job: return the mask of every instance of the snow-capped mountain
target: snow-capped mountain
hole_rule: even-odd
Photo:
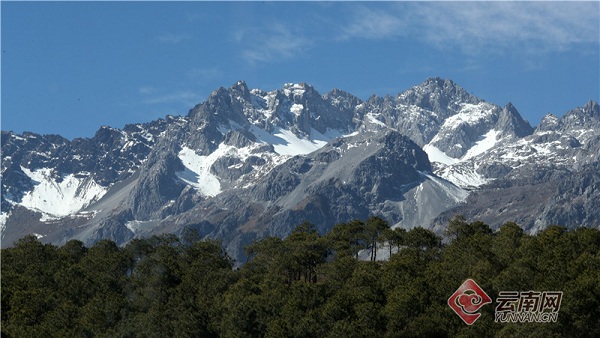
[[[473,192],[464,205],[447,211],[437,223],[438,228],[442,226],[447,219],[458,213],[477,218],[493,224],[509,221],[516,221],[527,229],[536,232],[552,224],[558,224],[574,227],[598,227],[600,223],[600,213],[597,207],[600,203],[600,166],[600,106],[595,101],[589,101],[585,106],[568,111],[561,119],[550,114],[544,117],[533,133],[508,143],[501,143],[476,157],[442,169],[437,173],[451,180],[467,173],[490,184]]]
[[[534,131],[511,103],[501,107],[473,96],[452,81],[434,78],[395,96],[372,97],[364,101],[337,88],[323,95],[307,84],[286,84],[280,89],[269,92],[250,88],[242,80],[229,88],[220,88],[182,117],[171,117],[144,124],[129,125],[121,130],[103,126],[93,138],[69,141],[59,136],[2,132],[2,236],[4,246],[30,232],[44,240],[59,243],[75,238],[90,243],[106,237],[123,244],[131,238],[192,228],[204,236],[222,238],[233,257],[242,258],[241,247],[259,236],[272,235],[284,236],[298,223],[308,219],[325,232],[336,223],[377,214],[396,225],[409,228],[417,225],[437,227],[451,213],[459,210],[474,217],[486,216],[471,207],[473,196],[484,196],[491,201],[497,189],[518,186],[524,189],[545,182],[543,178],[583,172],[588,173],[600,154],[599,105],[593,101],[558,118],[548,115]],[[543,227],[549,221],[568,219],[540,211],[548,221],[534,220],[523,225],[528,228]],[[561,202],[565,191],[575,191],[576,181],[551,193],[549,197]],[[599,195],[594,189],[583,201],[584,205]],[[567,220],[573,223],[580,220],[575,216]]]

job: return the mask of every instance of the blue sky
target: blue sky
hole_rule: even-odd
[[[91,137],[102,124],[120,128],[127,123],[147,122],[169,114],[182,115],[220,86],[229,87],[238,80],[245,80],[251,88],[274,90],[289,82],[308,82],[323,94],[338,87],[364,99],[372,95],[395,95],[431,77],[449,78],[482,99],[502,106],[511,101],[532,125],[537,125],[541,117],[549,112],[559,115],[600,97],[600,2],[386,2],[372,3],[350,2],[75,2],[11,2],[1,1],[2,130],[29,131],[45,134],[60,134],[68,138]]]

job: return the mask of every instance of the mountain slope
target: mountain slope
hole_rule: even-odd
[[[546,116],[532,134],[507,144],[491,149],[475,159],[458,164],[453,169],[461,172],[478,170],[476,174],[490,182],[488,187],[472,194],[465,205],[448,211],[437,220],[437,225],[441,226],[456,213],[461,213],[468,217],[481,219],[492,224],[499,224],[509,221],[519,222],[525,229],[536,232],[552,224],[558,224],[574,227],[598,227],[600,214],[596,206],[600,204],[600,195],[598,177],[600,146],[600,106],[593,100],[582,107],[571,110],[560,119],[550,114]],[[451,176],[452,172],[440,174],[445,177]]]
[[[513,218],[533,230],[559,221],[571,226],[583,222],[591,227],[598,218],[595,211],[573,212],[596,202],[595,177],[593,173],[600,151],[600,108],[593,101],[558,118],[548,115],[534,130],[510,102],[503,108],[473,96],[452,81],[434,78],[395,96],[372,97],[364,101],[337,88],[321,96],[310,84],[286,84],[280,89],[268,92],[250,88],[242,81],[213,91],[205,101],[192,108],[186,117],[171,117],[144,124],[129,125],[120,130],[103,126],[93,138],[69,140],[51,135],[2,133],[2,242],[10,243],[26,233],[35,233],[43,240],[60,244],[74,237],[89,243],[108,237],[122,244],[135,237],[194,228],[202,235],[223,239],[234,257],[243,259],[241,247],[255,238],[267,235],[285,236],[296,224],[308,219],[324,232],[338,222],[380,214],[393,225],[410,228],[418,225],[436,227],[457,212],[499,222]],[[527,216],[533,209],[540,213],[540,221]],[[580,191],[588,192],[584,197],[573,198]],[[562,203],[566,206],[545,209]]]
[[[221,238],[230,244],[229,253],[242,260],[241,244],[250,244],[251,239],[267,235],[286,236],[296,224],[307,220],[318,225],[320,231],[325,232],[337,223],[356,218],[363,219],[374,213],[381,215],[396,224],[408,227],[429,223],[442,211],[459,204],[466,198],[466,192],[448,182],[433,175],[426,154],[415,144],[407,138],[394,131],[381,131],[340,138],[333,141],[320,149],[305,156],[295,156],[282,165],[278,166],[253,184],[225,191],[211,199],[200,201],[192,209],[157,224],[146,224],[154,229],[147,233],[158,233],[175,230],[174,224],[191,224],[203,234]],[[386,174],[372,175],[377,172]]]

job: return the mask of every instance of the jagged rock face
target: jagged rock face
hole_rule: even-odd
[[[307,156],[292,158],[286,165],[275,168],[264,180],[267,185],[255,185],[248,191],[253,200],[274,201],[281,206],[295,210],[308,196],[319,194],[328,196],[329,204],[336,204],[343,190],[364,200],[369,204],[380,203],[390,199],[396,199],[401,197],[406,187],[423,179],[419,172],[431,172],[431,166],[425,153],[409,139],[396,132],[387,132],[361,134],[357,136],[340,139]],[[374,172],[385,172],[385,175],[373,175]],[[342,206],[350,207],[353,203],[349,203]]]
[[[166,153],[163,157],[150,166],[145,166],[141,169],[139,182],[131,193],[127,202],[132,212],[135,219],[146,221],[147,220],[159,218],[161,215],[161,210],[168,203],[177,199],[185,188],[183,182],[177,180],[176,172],[183,169],[182,163],[178,159],[173,153]]]
[[[570,175],[559,181],[556,193],[551,197],[549,202],[535,224],[535,230],[538,231],[551,224],[578,224],[582,227],[597,227],[600,222],[600,216],[596,211],[600,203],[600,166],[597,162],[583,168],[576,176]]]
[[[25,168],[33,171],[44,168],[50,168],[53,176],[59,181],[66,175],[73,174],[80,178],[91,177],[95,182],[104,187],[127,178],[131,174],[136,171],[151,151],[156,141],[175,118],[169,117],[165,120],[161,119],[153,122],[144,124],[128,125],[122,130],[106,127],[101,127],[91,140],[78,138],[71,141],[57,135],[40,135],[29,133],[18,135],[11,132],[2,131],[2,210],[9,210],[12,204],[8,200],[15,202],[19,201],[25,193],[33,188],[33,183],[23,170]]]
[[[598,201],[596,168],[600,154],[600,106],[593,100],[559,118],[548,114],[534,130],[511,103],[501,107],[475,97],[450,80],[434,78],[395,96],[372,97],[365,101],[337,88],[323,95],[308,84],[287,84],[275,91],[251,89],[242,80],[229,88],[217,88],[205,101],[192,108],[186,117],[171,117],[144,124],[127,125],[121,130],[102,126],[93,138],[68,140],[56,135],[2,133],[2,239],[12,242],[28,231],[49,242],[62,243],[74,237],[89,244],[106,237],[123,244],[132,238],[167,232],[180,233],[185,227],[197,230],[201,235],[222,239],[233,257],[243,259],[242,245],[264,235],[286,236],[296,224],[309,219],[324,233],[336,223],[378,214],[397,226],[410,228],[417,225],[441,228],[444,220],[457,212],[498,225],[503,220],[521,221],[531,232],[552,224],[597,226],[598,213],[592,206]]]
[[[463,190],[430,174],[432,168],[426,154],[411,140],[395,131],[384,130],[377,132],[364,133],[335,140],[320,149],[305,156],[296,156],[272,170],[260,180],[249,186],[226,191],[212,199],[199,202],[194,208],[158,226],[156,231],[164,231],[170,221],[191,224],[202,224],[202,229],[230,244],[229,253],[237,259],[243,259],[241,245],[248,244],[255,238],[267,235],[285,236],[298,224],[304,221],[314,222],[323,233],[336,224],[350,219],[365,218],[378,213],[393,222],[408,227],[425,224],[431,221],[439,212],[429,213],[430,207],[426,202],[434,200],[446,208],[458,205],[466,196]],[[382,171],[386,175],[373,175]]]
[[[596,227],[600,225],[597,205],[600,205],[600,192],[598,188],[600,144],[600,109],[596,102],[590,101],[584,107],[571,110],[561,118],[550,114],[543,118],[540,124],[532,134],[519,139],[512,143],[496,147],[476,159],[484,164],[478,168],[482,175],[495,178],[488,186],[472,194],[465,205],[448,210],[436,222],[438,227],[455,214],[460,212],[467,217],[480,219],[497,226],[509,221],[516,221],[526,229],[534,233],[552,224],[565,225],[571,227]],[[472,161],[459,164],[463,166],[474,165]]]
[[[597,129],[600,125],[600,105],[596,102],[590,101],[583,107],[574,109],[566,113],[560,121],[560,129],[564,131],[577,131],[582,130],[587,131],[591,129]]]
[[[529,124],[529,123],[522,118],[514,106],[509,102],[502,110],[499,115],[497,124],[497,128],[502,134],[514,136],[516,138],[521,138],[529,135],[533,133],[533,128]]]
[[[267,184],[254,186],[248,193],[252,201],[272,201],[278,210],[279,217],[290,218],[294,217],[298,219],[304,217],[326,228],[345,219],[358,218],[368,215],[369,206],[379,204],[392,199],[401,199],[409,186],[418,184],[424,177],[418,172],[431,170],[426,154],[411,141],[396,132],[383,134],[379,133],[361,135],[333,142],[318,151],[307,156],[294,158],[288,165],[275,168],[265,180]],[[278,223],[276,218],[266,223],[274,226]],[[374,171],[387,173],[385,175],[373,175]],[[316,222],[321,215],[327,221]],[[278,234],[283,234],[291,229],[285,228]]]
[[[546,172],[545,174],[531,175],[525,179],[497,182],[493,185],[493,189],[482,189],[469,196],[467,203],[442,213],[435,223],[440,229],[450,218],[459,213],[470,219],[479,219],[495,226],[511,221],[516,222],[529,232],[536,233],[548,226],[555,224],[568,225],[573,228],[582,227],[599,227],[600,219],[597,209],[600,202],[600,166],[596,163],[581,169],[575,174],[569,171]]]
[[[439,78],[430,78],[420,85],[412,88],[398,95],[398,98],[404,103],[408,105],[413,105],[433,111],[444,116],[448,116],[460,109],[460,104],[477,104],[483,102],[481,99],[473,96],[452,81]]]

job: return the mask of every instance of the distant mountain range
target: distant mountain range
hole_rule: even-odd
[[[522,118],[512,103],[502,107],[478,99],[450,80],[432,78],[395,96],[371,97],[365,101],[337,88],[323,95],[307,84],[286,84],[276,91],[251,90],[241,81],[228,88],[219,88],[182,118],[170,116],[149,123],[128,125],[121,130],[102,126],[92,138],[68,140],[60,136],[2,131],[2,195],[1,204],[2,246],[7,246],[25,234],[35,234],[43,241],[61,244],[76,238],[88,244],[106,238],[122,244],[136,237],[165,233],[181,234],[186,228],[196,230],[200,235],[222,239],[230,255],[239,260],[244,259],[242,247],[257,238],[270,235],[285,236],[298,224],[308,219],[324,233],[337,223],[379,215],[395,226],[411,228],[417,225],[442,231],[448,220],[459,212],[469,219],[480,219],[495,227],[512,220],[534,233],[550,225],[600,227],[600,106],[594,100],[559,117],[548,114],[535,129]]]

